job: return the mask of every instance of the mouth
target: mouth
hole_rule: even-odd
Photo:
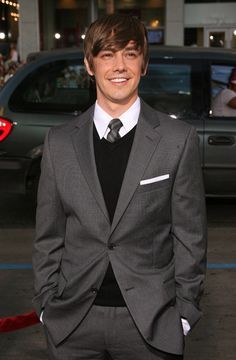
[[[127,83],[129,79],[130,78],[112,78],[110,79],[109,79],[111,83],[116,84],[122,84],[120,85]]]

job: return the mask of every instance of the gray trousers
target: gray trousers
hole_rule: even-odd
[[[52,360],[183,360],[182,356],[171,354],[156,350],[145,342],[136,327],[126,307],[106,307],[93,305],[89,312],[83,321],[73,333],[55,348],[45,328],[47,338],[49,359]]]

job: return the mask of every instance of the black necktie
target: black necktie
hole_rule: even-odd
[[[108,133],[107,138],[108,141],[113,143],[114,142],[120,138],[119,130],[123,125],[119,118],[115,118],[110,121],[108,127],[110,128],[110,132]]]

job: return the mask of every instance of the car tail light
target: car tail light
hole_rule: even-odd
[[[0,142],[4,140],[9,134],[11,131],[13,126],[12,123],[8,120],[0,117]]]

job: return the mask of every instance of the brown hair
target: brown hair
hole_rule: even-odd
[[[84,42],[84,50],[85,56],[91,69],[93,69],[93,57],[96,57],[101,50],[109,49],[113,49],[116,51],[123,49],[131,40],[134,41],[137,48],[143,55],[144,60],[142,69],[144,72],[149,59],[148,48],[147,33],[143,24],[135,17],[121,14],[114,14],[110,15],[106,15],[98,19],[89,26]]]

